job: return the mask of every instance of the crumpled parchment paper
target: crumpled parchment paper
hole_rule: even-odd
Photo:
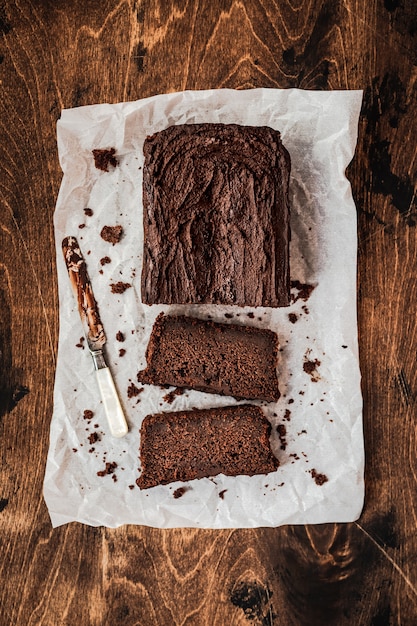
[[[364,457],[356,311],[356,212],[345,170],[354,153],[362,92],[257,89],[238,91],[224,89],[159,95],[135,102],[87,106],[63,111],[58,124],[58,151],[64,174],[56,206],[55,223],[59,292],[60,329],[53,412],[43,493],[54,527],[71,521],[114,527],[129,523],[163,527],[224,528],[353,521],[361,514],[364,492]],[[271,309],[212,306],[142,306],[140,290],[142,243],[142,147],[145,136],[175,123],[216,122],[267,125],[279,130],[292,159],[291,188],[292,219],[291,279],[316,286],[307,300],[299,298],[299,289],[293,289],[294,302],[289,308]],[[182,497],[173,497],[180,483],[140,491],[134,483],[139,474],[139,427],[146,413],[233,404],[233,399],[192,391],[167,399],[168,389],[139,385],[135,374],[145,366],[145,351],[153,321],[161,310],[275,329],[281,345],[278,368],[282,396],[276,404],[261,404],[272,425],[271,447],[282,463],[277,472],[266,476],[218,477],[191,481]],[[61,251],[61,240],[68,235],[76,235],[84,254],[107,337],[107,356],[128,421],[130,433],[120,441],[109,434],[91,358],[82,336],[82,328]],[[92,149],[115,147],[118,166],[105,173],[95,168]],[[122,225],[122,240],[114,246],[99,237],[103,225]],[[121,281],[131,285],[123,294],[111,293],[111,284]],[[117,463],[113,473],[99,476],[107,463]],[[93,411],[92,419],[85,419],[84,411]],[[116,338],[119,332],[125,337],[123,343]],[[102,265],[105,256],[112,261]]]

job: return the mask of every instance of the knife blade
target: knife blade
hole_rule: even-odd
[[[105,359],[104,348],[106,341],[106,337],[88,274],[86,263],[76,238],[69,235],[62,240],[62,249],[72,288],[78,305],[78,309],[90,353],[92,357],[99,387],[111,434],[118,438],[123,437],[129,431],[124,414],[110,370]]]

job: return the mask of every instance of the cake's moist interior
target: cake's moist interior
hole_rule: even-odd
[[[276,369],[277,351],[277,335],[269,330],[231,324],[214,323],[183,316],[166,316],[160,315],[155,322],[147,352],[147,369],[138,373],[138,380],[143,383],[158,384],[166,384],[248,399],[263,399],[267,401],[278,400],[279,394]]]
[[[137,484],[142,488],[177,481],[183,481],[216,475],[220,473],[233,476],[240,475],[252,475],[274,471],[280,464],[271,452],[269,439],[271,428],[259,407],[248,405],[240,405],[235,407],[156,414],[145,418],[141,430],[141,454],[142,472]]]

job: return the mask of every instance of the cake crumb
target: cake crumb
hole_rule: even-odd
[[[322,486],[325,482],[328,482],[328,478],[325,474],[321,473],[318,473],[315,469],[311,469],[310,472],[312,477],[315,481],[315,482],[318,486]]]
[[[164,402],[171,404],[175,399],[178,396],[183,394],[184,390],[178,387],[173,390],[164,396],[163,397]]]
[[[293,280],[295,281],[291,281],[291,288],[296,290],[299,293],[295,294],[291,294],[291,301],[294,303],[300,299],[306,302],[309,298],[312,292],[315,288],[315,285],[305,284],[307,283],[302,283],[297,280]]]
[[[223,489],[223,490],[219,492],[219,497],[222,499],[224,499],[224,495],[227,491],[227,489]]]
[[[186,491],[190,490],[190,488],[184,487],[179,487],[173,492],[173,496],[176,500],[177,499],[183,496]]]
[[[128,283],[120,281],[116,283],[112,283],[110,286],[111,288],[111,292],[117,294],[121,294],[125,292],[128,288],[132,287],[131,283]]]
[[[85,215],[90,216],[94,215],[93,214],[93,210],[92,209],[87,207],[88,208],[84,208],[84,211]]]
[[[120,342],[124,342],[125,341],[125,337],[123,333],[119,330],[116,334],[116,340]]]
[[[106,256],[100,259],[101,266],[102,265],[103,267],[106,263],[107,264],[111,263],[111,258],[107,256]]]
[[[89,443],[92,444],[93,444],[100,440],[100,437],[98,433],[96,432],[92,432],[88,437]]]
[[[120,242],[123,233],[123,229],[121,225],[110,226],[106,225],[102,228],[100,234],[101,238],[107,242],[113,245]]]
[[[127,392],[128,398],[132,398],[137,396],[144,391],[144,388],[138,388],[132,381],[127,390]]]
[[[119,357],[123,357],[126,353],[126,349],[122,348],[120,349],[119,350]]]
[[[87,420],[91,420],[93,418],[94,414],[92,410],[86,409],[88,410],[84,410],[83,417],[83,418]]]
[[[313,360],[310,360],[305,357],[305,360],[303,364],[303,368],[304,372],[308,374],[313,382],[317,382],[320,380],[320,376],[317,370],[317,369],[321,364],[321,363],[317,358]]]
[[[96,168],[102,171],[109,172],[108,166],[111,165],[115,167],[119,164],[115,157],[116,149],[113,147],[106,149],[93,149],[92,151],[94,159],[94,163]]]
[[[289,321],[293,324],[295,324],[297,322],[298,318],[297,314],[295,313],[289,313],[288,315]]]
[[[131,484],[130,486],[129,484],[129,489],[132,490],[135,488],[135,485]]]
[[[286,435],[286,426],[283,424],[279,424],[276,429],[278,433],[280,442],[280,448],[281,450],[285,450],[287,446]]]
[[[97,475],[101,477],[108,475],[113,474],[115,470],[117,467],[117,463],[115,462],[106,462],[105,464],[105,468],[102,470],[97,472]]]

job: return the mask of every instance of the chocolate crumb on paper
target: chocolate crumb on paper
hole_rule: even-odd
[[[220,497],[223,501],[224,497],[224,496],[227,491],[227,489],[222,489],[224,490],[220,491],[218,495],[219,495],[219,499]]]
[[[92,432],[88,437],[89,443],[92,444],[96,443],[96,442],[100,441],[100,437],[98,433],[96,432]]]
[[[183,394],[184,393],[184,389],[178,387],[173,390],[164,396],[163,397],[164,402],[171,404],[172,404],[176,397]]]
[[[114,473],[116,468],[117,468],[117,463],[115,462],[107,462],[105,463],[105,467],[104,469],[97,472],[97,475],[101,477],[108,475],[110,475]]]
[[[310,470],[311,475],[315,482],[318,486],[322,486],[324,483],[328,482],[328,478],[325,474],[316,472],[316,469],[311,469],[313,470]]]
[[[93,210],[90,208],[86,207],[85,209],[84,207],[84,212],[86,216],[92,216],[93,214]]]
[[[123,342],[125,341],[125,337],[123,333],[119,330],[116,334],[116,340],[119,342]]]
[[[115,167],[119,164],[115,156],[116,150],[113,146],[112,148],[98,149],[93,149],[92,152],[94,159],[94,163],[96,168],[102,171],[109,172],[108,165]]]
[[[102,229],[100,233],[101,238],[107,242],[113,245],[119,243],[122,237],[123,233],[123,229],[121,225],[110,226],[106,225]]]
[[[106,264],[110,264],[111,262],[111,258],[107,256],[104,257],[100,259],[100,263],[103,267]]]
[[[122,294],[128,289],[132,287],[131,283],[128,283],[120,281],[119,282],[110,284],[111,292],[117,294]]]
[[[92,420],[92,419],[94,415],[93,411],[86,409],[83,413],[83,418],[87,420]]]
[[[189,487],[179,487],[173,492],[173,496],[176,500],[177,499],[181,497],[188,491],[192,488]]]
[[[312,292],[315,288],[315,285],[308,284],[302,283],[298,280],[293,280],[295,281],[291,281],[291,289],[295,290],[297,293],[291,295],[291,302],[294,303],[300,299],[306,302],[309,298]]]
[[[283,424],[279,424],[276,429],[278,433],[280,442],[280,449],[284,451],[285,451],[286,447],[287,447],[286,432],[286,426]]]
[[[123,357],[126,353],[126,349],[122,348],[120,349],[119,350],[119,357]]]
[[[293,324],[297,322],[298,318],[297,314],[295,313],[289,313],[288,315],[289,321]]]
[[[143,387],[140,388],[136,386],[132,381],[131,383],[128,387],[127,392],[128,398],[131,398],[136,397],[141,393],[145,390],[144,389]]]
[[[304,362],[303,367],[304,372],[310,376],[312,382],[318,382],[321,378],[319,373],[317,369],[322,363],[316,358],[312,360],[308,358],[308,354],[306,353]]]

